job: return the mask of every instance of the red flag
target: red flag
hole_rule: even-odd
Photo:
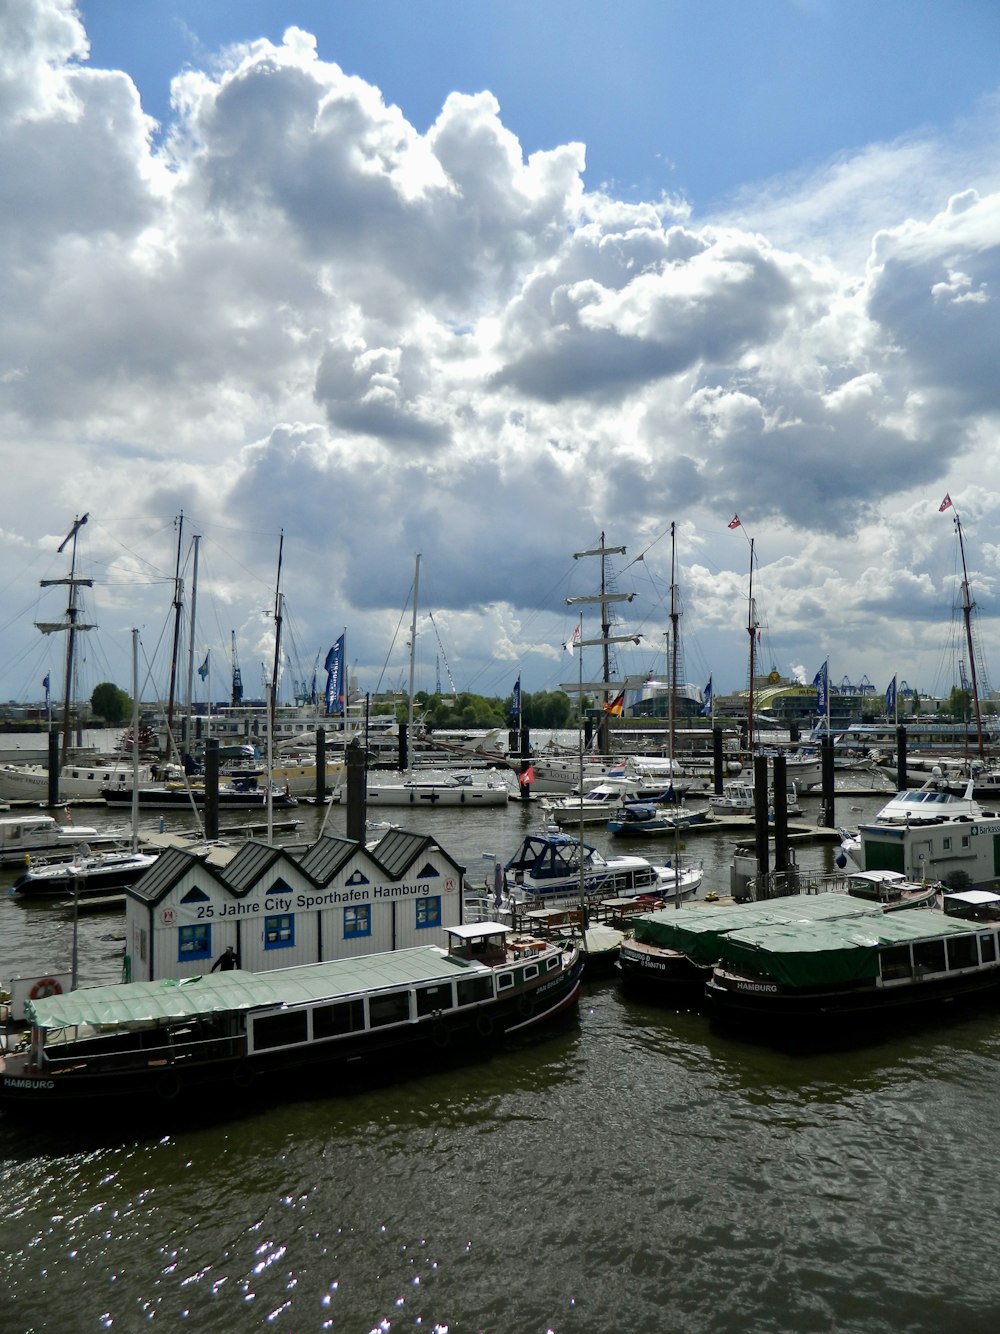
[[[533,768],[530,764],[523,772],[517,775],[520,786],[526,786],[535,781],[536,776]]]
[[[741,521],[739,518],[738,514],[734,514],[733,518],[728,524],[728,528],[733,529],[741,526]]]
[[[608,714],[614,716],[620,716],[623,712],[625,693],[624,689],[612,700],[604,703],[604,711]]]
[[[939,512],[942,512],[953,505],[950,494],[946,493],[939,507]]]

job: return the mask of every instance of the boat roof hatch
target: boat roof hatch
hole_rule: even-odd
[[[511,932],[512,928],[498,922],[486,921],[488,922],[468,923],[446,927],[446,933],[464,941],[485,937],[498,936],[505,936]]]

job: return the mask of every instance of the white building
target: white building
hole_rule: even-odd
[[[428,836],[391,831],[372,850],[345,838],[323,836],[304,853],[296,855],[256,840],[246,842],[226,866],[213,866],[195,852],[178,848],[165,851],[126,896],[126,977],[132,980],[181,979],[211,971],[230,950],[243,970],[258,971],[445,942],[444,928],[461,923],[464,870]]]

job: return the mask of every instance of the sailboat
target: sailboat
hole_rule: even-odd
[[[408,698],[408,766],[405,774],[393,775],[384,780],[368,778],[366,790],[368,806],[481,807],[506,805],[510,798],[511,790],[505,775],[498,770],[489,771],[487,778],[472,772],[414,771],[412,755],[416,637],[420,563],[421,555],[417,552],[413,585]]]
[[[8,892],[11,896],[26,898],[51,897],[81,897],[107,893],[135,883],[156,861],[158,853],[138,850],[138,734],[138,631],[133,628],[133,678],[132,763],[133,779],[130,796],[132,816],[130,845],[126,848],[93,851],[82,836],[71,860],[55,863],[42,859],[28,867],[15,881]]]
[[[61,799],[100,801],[103,788],[131,777],[128,759],[91,757],[83,760],[70,760],[70,748],[76,636],[97,627],[80,619],[79,589],[92,586],[93,580],[77,574],[77,543],[79,531],[89,521],[89,512],[74,521],[71,531],[59,546],[58,554],[70,546],[70,566],[68,576],[40,581],[42,588],[65,584],[68,588],[68,602],[65,620],[35,623],[43,635],[65,633],[66,640],[63,715],[58,778],[58,794]],[[47,764],[27,764],[7,764],[0,766],[0,801],[20,801],[49,804],[50,774]],[[152,778],[152,771],[145,766],[146,777]]]

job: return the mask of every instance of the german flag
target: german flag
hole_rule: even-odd
[[[624,708],[625,691],[623,689],[613,700],[605,702],[603,707],[606,714],[613,716],[621,716]]]

